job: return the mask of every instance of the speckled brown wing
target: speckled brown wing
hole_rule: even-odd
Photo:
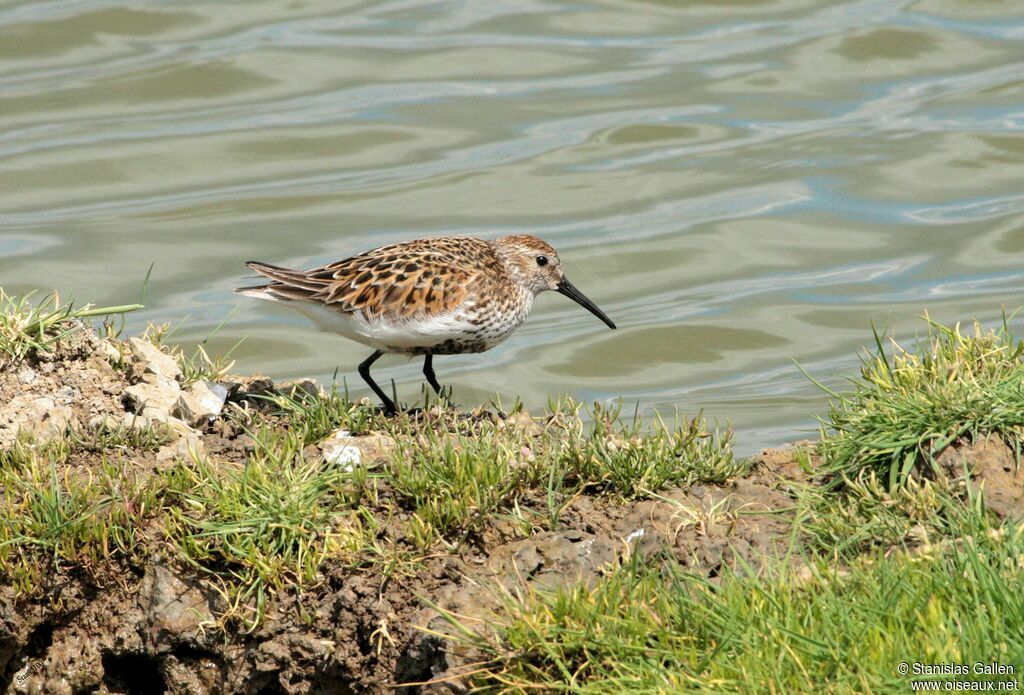
[[[290,270],[253,262],[246,265],[275,281],[266,286],[266,290],[282,298],[320,302],[342,313],[360,312],[373,317],[408,318],[441,314],[452,310],[464,301],[488,268],[499,264],[490,242],[466,237],[442,237],[417,240],[383,247],[307,271]]]

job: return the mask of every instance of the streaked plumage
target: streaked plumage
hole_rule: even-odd
[[[426,356],[424,371],[433,389],[440,390],[432,371],[431,356],[483,352],[502,342],[527,318],[537,293],[552,289],[573,298],[615,329],[614,324],[564,278],[556,251],[541,239],[528,235],[511,235],[495,241],[453,236],[417,240],[385,246],[307,271],[293,270],[257,262],[247,262],[249,267],[272,280],[267,284],[235,290],[246,296],[285,302],[313,318],[322,327],[374,348],[376,352],[360,366],[360,372],[390,412],[395,407],[369,376],[369,366],[384,352]]]

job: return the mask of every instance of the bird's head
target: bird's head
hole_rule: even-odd
[[[500,238],[494,243],[498,254],[508,271],[517,281],[536,295],[544,291],[555,291],[569,297],[586,308],[612,329],[616,328],[615,324],[592,302],[568,281],[563,272],[560,260],[556,251],[546,242],[532,235],[518,234]]]

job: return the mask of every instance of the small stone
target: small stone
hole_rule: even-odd
[[[322,454],[325,461],[332,464],[343,465],[348,472],[361,463],[361,453],[359,449],[348,443],[351,438],[349,430],[340,429],[334,433],[332,437],[322,442],[321,447]]]
[[[277,386],[277,390],[281,393],[291,398],[301,398],[304,396],[318,396],[321,390],[318,384],[315,380],[308,378],[304,378],[295,381],[283,382]]]
[[[136,337],[129,338],[129,344],[133,355],[142,365],[145,372],[154,374],[168,380],[176,380],[181,377],[180,367],[174,358],[161,350],[150,341]]]
[[[274,390],[274,382],[268,377],[261,375],[256,375],[249,377],[243,377],[238,380],[229,384],[231,398],[234,400],[242,400],[256,396],[266,395]]]
[[[201,381],[195,383],[180,395],[172,411],[174,415],[193,426],[201,426],[216,418],[221,412],[229,391],[225,386],[211,382]]]
[[[329,463],[341,466],[346,471],[352,471],[356,467],[361,465],[362,457],[361,452],[357,447],[349,445],[344,445],[340,446],[325,446],[323,453],[324,459]]]
[[[175,381],[166,380],[159,383],[140,382],[125,389],[122,399],[127,408],[134,413],[149,415],[156,413],[168,414],[176,404],[180,395],[180,388]]]
[[[73,402],[78,393],[72,386],[63,386],[55,393],[55,400],[58,404],[67,405]]]
[[[70,426],[75,426],[77,422],[72,411],[64,405],[59,405],[49,396],[26,395],[15,397],[0,409],[0,446],[9,446],[16,439],[19,432],[27,431],[44,440],[59,436]]]
[[[646,535],[646,529],[642,527],[628,534],[624,539],[624,541],[627,545],[633,541],[643,537]],[[568,537],[567,533],[565,537]]]
[[[38,377],[38,373],[27,365],[23,365],[19,371],[18,376],[19,382],[23,384],[32,384]]]
[[[201,438],[197,435],[193,433],[181,437],[177,441],[162,447],[156,452],[156,460],[158,464],[179,459],[183,459],[200,458],[205,455],[205,448]]]

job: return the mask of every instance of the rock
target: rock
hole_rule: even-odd
[[[338,430],[331,438],[322,442],[322,454],[325,461],[329,463],[343,466],[345,470],[350,471],[362,464],[362,453],[360,449],[349,442],[353,439],[347,430]]]
[[[180,386],[174,381],[164,381],[160,383],[141,382],[126,388],[122,397],[122,401],[130,412],[152,417],[157,414],[168,415],[177,403],[181,393]]]
[[[255,375],[238,383],[238,387],[235,391],[240,399],[255,396],[264,396],[275,390],[275,386],[273,380],[268,377],[261,375]]]
[[[38,377],[38,373],[27,365],[23,365],[18,373],[18,381],[22,384],[32,384]]]
[[[318,396],[321,392],[319,385],[315,380],[308,378],[304,378],[296,381],[281,382],[276,388],[278,392],[292,399],[300,399],[306,396]]]
[[[346,430],[342,429],[337,431],[330,437],[322,441],[319,446],[325,461],[344,466],[346,470],[351,470],[355,467],[368,465],[385,457],[395,447],[395,442],[392,437],[382,434],[374,434],[359,436],[353,436]]]
[[[350,471],[362,465],[362,455],[360,449],[354,446],[348,445],[333,445],[329,443],[325,447],[323,453],[324,460],[329,463],[342,466],[346,471]]]
[[[146,646],[151,653],[165,653],[182,644],[199,647],[203,627],[214,623],[214,617],[208,601],[201,591],[194,585],[186,583],[158,559],[147,566],[139,591],[138,604],[145,618],[140,626]]]
[[[78,394],[78,392],[72,386],[63,386],[55,393],[55,399],[58,404],[65,405],[69,405],[74,401]]]
[[[221,412],[228,395],[228,388],[222,385],[205,381],[201,381],[193,384],[180,395],[171,413],[192,426],[201,426],[216,418]]]
[[[58,405],[52,397],[33,395],[16,396],[6,404],[0,407],[0,446],[8,446],[14,442],[19,432],[26,431],[41,439],[47,439],[59,436],[70,426],[75,426],[77,422],[71,409],[64,405]]]
[[[201,438],[197,433],[191,433],[179,438],[175,441],[160,448],[156,454],[156,461],[159,464],[178,459],[189,459],[193,457],[199,458],[205,455],[205,447]]]
[[[181,376],[181,370],[176,360],[171,356],[161,350],[148,340],[132,336],[129,340],[129,345],[133,356],[139,361],[146,373],[150,373],[167,380],[178,380]]]
[[[643,538],[646,534],[646,527],[642,527],[638,529],[629,533],[623,540],[627,545],[635,540]]]

